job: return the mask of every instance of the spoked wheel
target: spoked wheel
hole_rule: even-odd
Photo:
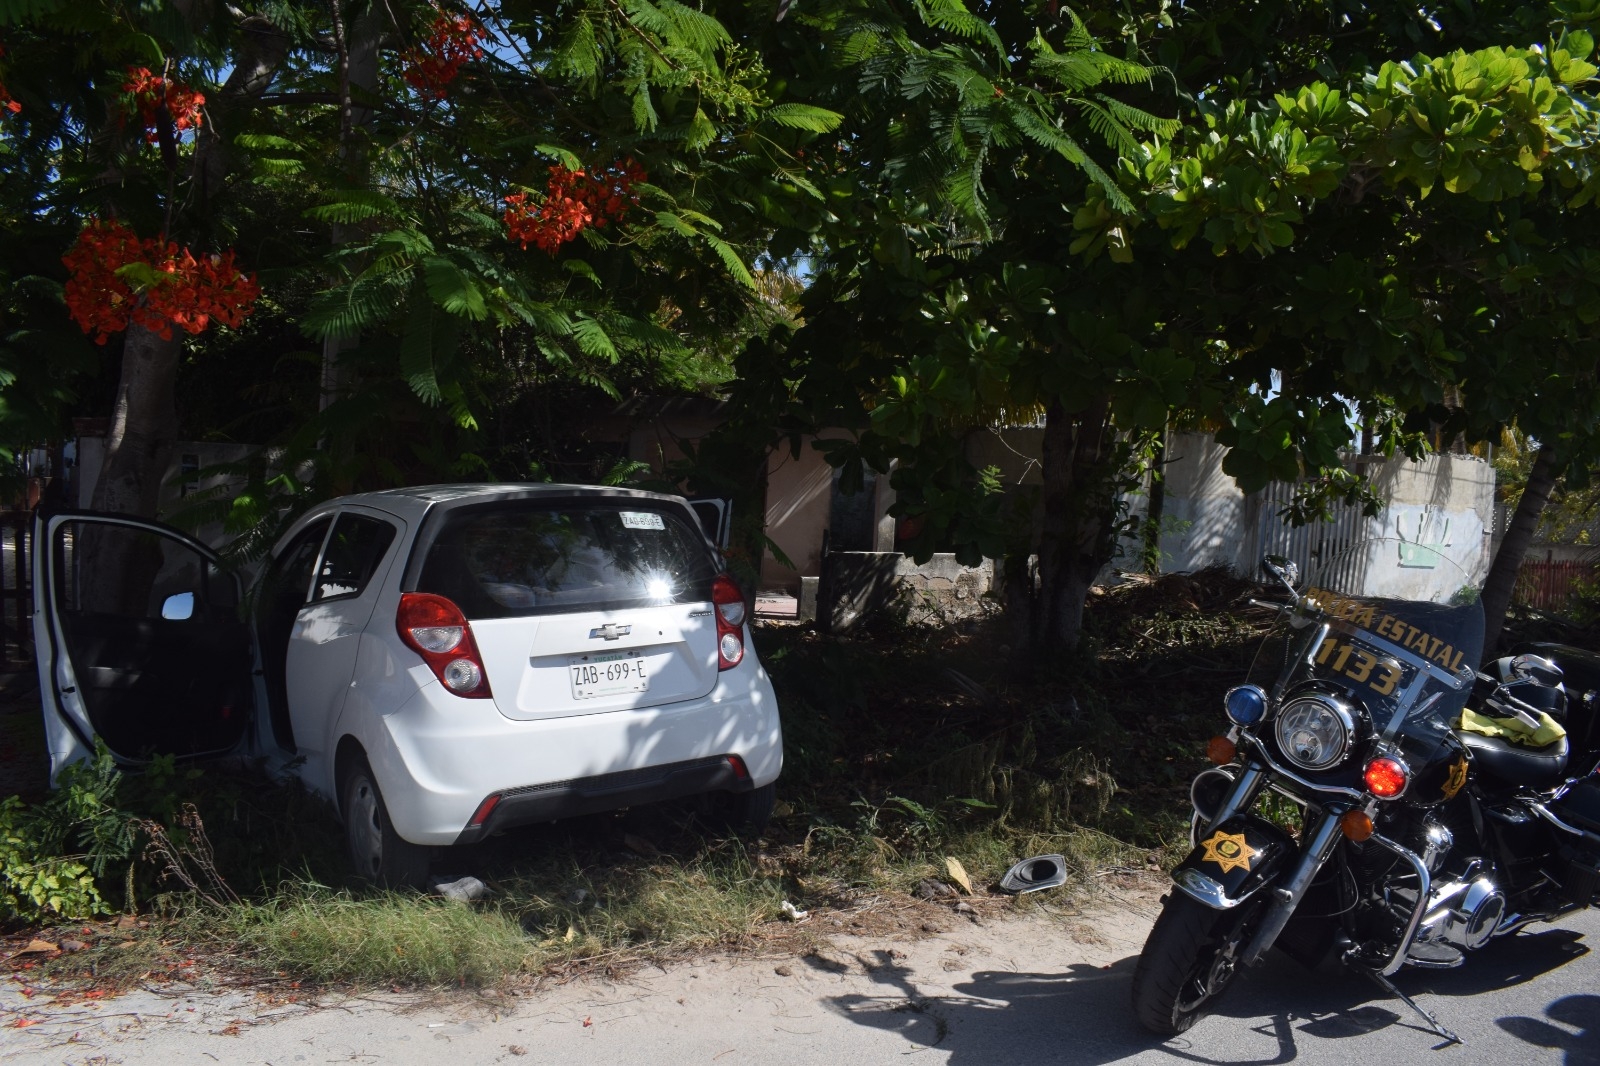
[[[1144,946],[1134,973],[1132,992],[1134,1012],[1141,1025],[1160,1036],[1174,1036],[1193,1026],[1237,975],[1237,956],[1244,946],[1252,918],[1259,909],[1259,901],[1226,911],[1216,911],[1175,890],[1168,898]]]

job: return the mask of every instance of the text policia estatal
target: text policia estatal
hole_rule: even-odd
[[[1453,671],[1459,670],[1464,653],[1435,636],[1387,613],[1380,614],[1373,605],[1354,599],[1339,596],[1326,590],[1314,588],[1308,591],[1307,597],[1329,615],[1348,622],[1386,638],[1426,659]]]

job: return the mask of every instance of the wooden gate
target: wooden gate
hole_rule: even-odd
[[[1586,590],[1593,590],[1600,575],[1600,568],[1593,563],[1573,561],[1525,561],[1520,568],[1513,596],[1515,603],[1543,611],[1564,614],[1571,610],[1574,596]]]

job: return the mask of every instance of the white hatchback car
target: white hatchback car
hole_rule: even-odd
[[[169,527],[121,515],[69,512],[39,518],[35,533],[34,626],[52,772],[90,752],[96,736],[130,766],[163,752],[189,757],[237,751],[265,757],[338,805],[359,873],[388,885],[420,883],[434,846],[473,842],[506,827],[697,794],[716,794],[730,821],[764,825],[782,763],[782,737],[774,691],[751,646],[744,599],[689,505],[681,498],[613,488],[541,484],[432,486],[346,496],[315,507],[293,525],[266,559],[246,611],[240,583],[205,545]]]

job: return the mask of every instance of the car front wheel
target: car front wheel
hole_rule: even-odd
[[[394,829],[369,766],[361,759],[347,774],[341,794],[348,854],[359,877],[384,887],[422,887],[428,874],[429,849],[404,840]]]

